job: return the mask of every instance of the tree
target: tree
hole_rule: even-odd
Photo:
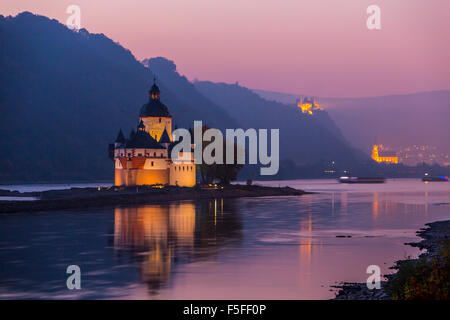
[[[202,182],[207,184],[212,183],[216,180],[219,180],[220,183],[224,185],[229,185],[231,181],[236,180],[239,172],[243,166],[242,164],[237,164],[237,146],[232,142],[227,142],[223,137],[223,154],[225,159],[226,152],[226,148],[227,144],[232,143],[234,150],[234,159],[233,164],[218,164],[214,163],[209,165],[203,162],[199,167]],[[202,148],[202,153],[207,146],[215,140],[208,142],[203,142]],[[202,128],[202,133],[211,128],[205,125]]]

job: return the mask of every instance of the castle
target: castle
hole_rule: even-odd
[[[160,100],[160,91],[155,81],[149,92],[149,101],[141,107],[139,118],[139,123],[136,131],[132,130],[127,140],[120,129],[114,144],[110,144],[110,158],[114,159],[115,173],[115,186],[161,185],[169,185],[193,187],[196,183],[196,168],[193,159],[193,151],[188,155],[178,154],[179,159],[188,157],[190,161],[179,162],[175,159],[171,158],[171,151],[175,143],[172,141],[172,117],[167,107]]]
[[[382,163],[387,163],[398,164],[398,158],[395,152],[383,151],[383,146],[381,145],[373,145],[372,152],[372,156],[371,156],[373,160],[379,163],[384,162]]]
[[[297,107],[301,109],[302,113],[304,113],[312,115],[314,111],[319,111],[324,109],[318,104],[317,103],[314,98],[310,98],[306,97],[304,98],[300,98],[297,102]]]

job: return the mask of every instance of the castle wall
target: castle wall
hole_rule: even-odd
[[[187,164],[181,163],[177,164],[169,162],[167,158],[156,157],[147,158],[138,156],[129,158],[125,157],[120,157],[115,159],[115,186],[122,186],[144,185],[161,184],[166,184],[191,187],[196,184],[196,172],[195,164],[191,162]],[[135,149],[132,153],[136,154]]]
[[[190,187],[195,186],[196,182],[196,169],[194,163],[188,164],[181,164],[183,163],[178,164],[172,163],[170,166],[170,185],[174,185]]]
[[[168,160],[165,158],[160,159],[156,158],[150,158],[146,159],[143,169],[152,170],[167,170],[168,168]]]
[[[164,184],[169,184],[169,169],[155,169],[151,170],[141,169],[115,169],[115,186],[128,186],[141,185]]]

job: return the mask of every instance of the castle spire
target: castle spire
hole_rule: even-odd
[[[151,100],[159,100],[160,98],[160,92],[159,88],[156,84],[156,77],[153,78],[154,82],[149,92],[150,101]]]
[[[170,138],[166,129],[164,129],[163,134],[161,136],[160,140],[157,142],[162,143],[171,143],[171,142]]]
[[[141,119],[137,128],[139,132],[140,131],[144,131],[145,130],[145,126],[142,120],[143,119]]]
[[[121,129],[120,130],[117,137],[115,141],[115,143],[121,144],[125,142],[125,138],[123,133]]]

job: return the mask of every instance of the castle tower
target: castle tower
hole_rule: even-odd
[[[170,140],[172,135],[172,117],[169,112],[167,107],[160,100],[160,92],[159,88],[156,84],[155,80],[149,92],[149,102],[143,105],[140,111],[140,120],[144,123],[145,129],[156,141],[160,141],[160,140],[165,130]]]
[[[155,82],[149,92],[149,102],[143,105],[140,111],[139,123],[136,129],[131,131],[129,138],[125,138],[122,131],[120,130],[114,144],[109,144],[108,150],[110,158],[114,159],[115,175],[115,186],[155,185],[160,188],[163,185],[170,185],[191,187],[196,184],[196,169],[193,157],[193,151],[185,151],[183,157],[187,155],[187,161],[180,162],[171,157],[171,150],[176,143],[172,143],[172,117],[169,112],[167,107],[160,102],[160,91]]]

